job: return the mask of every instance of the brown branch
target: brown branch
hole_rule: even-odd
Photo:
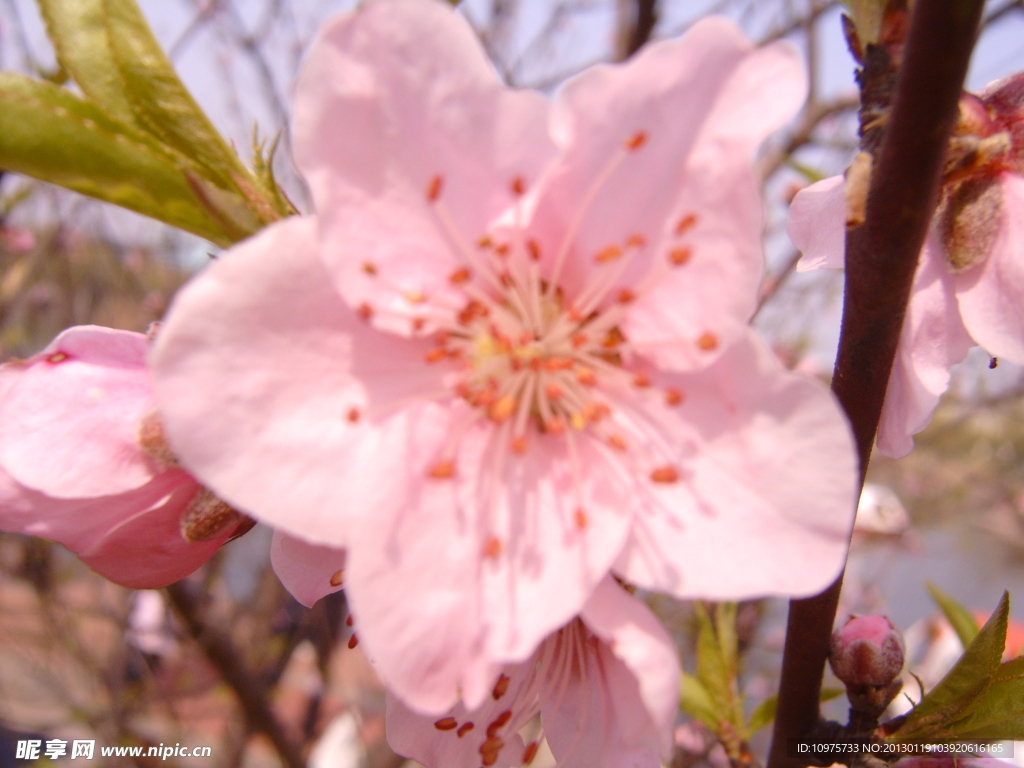
[[[658,15],[657,0],[620,0],[622,11],[622,29],[618,54],[618,60],[626,60],[635,53],[650,39],[657,21]]]
[[[184,580],[166,587],[166,592],[178,614],[185,623],[189,633],[225,681],[235,693],[243,709],[249,728],[266,735],[288,768],[304,768],[305,764],[300,749],[286,734],[281,724],[270,708],[264,687],[253,672],[246,667],[240,652],[225,631],[206,620],[200,594]]]
[[[982,0],[922,0],[916,3],[888,124],[869,187],[865,223],[847,232],[846,284],[839,350],[832,387],[850,420],[858,450],[862,480],[868,464],[918,258],[938,196],[940,170],[982,13]],[[768,768],[807,765],[805,760],[788,757],[788,742],[807,733],[819,719],[819,693],[843,575],[828,589],[816,597],[791,601],[785,643],[777,713]]]

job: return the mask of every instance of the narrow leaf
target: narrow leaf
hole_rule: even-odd
[[[935,735],[937,739],[964,740],[1024,740],[1024,657],[999,665],[991,684],[982,697],[974,703],[966,714],[938,730]]]
[[[774,719],[777,709],[777,696],[773,695],[763,701],[752,711],[747,727],[748,734],[752,734],[761,728],[770,724]],[[822,689],[820,693],[820,702],[830,701],[845,694],[845,689],[828,687]]]
[[[719,722],[710,696],[705,688],[698,678],[685,672],[682,674],[680,707],[683,711],[704,724],[713,732],[718,732]]]
[[[12,73],[0,73],[0,167],[74,190],[130,209],[194,233],[222,245],[229,244],[231,240],[197,198],[175,159],[151,139],[106,116],[102,111],[68,91],[44,81],[37,81]]]
[[[978,633],[979,629],[977,624],[973,617],[967,609],[944,592],[932,582],[928,582],[927,587],[932,597],[949,621],[964,647],[968,647]]]

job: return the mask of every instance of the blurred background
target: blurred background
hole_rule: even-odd
[[[26,764],[15,757],[15,742],[28,738],[97,739],[97,746],[210,745],[209,758],[95,758],[95,764],[338,768],[396,768],[406,762],[388,749],[383,732],[384,694],[358,646],[351,646],[343,592],[304,609],[282,588],[269,566],[269,531],[258,525],[172,591],[127,591],[94,575],[57,544],[0,533],[0,767]],[[786,38],[802,52],[811,76],[811,99],[789,127],[766,146],[759,159],[766,199],[766,269],[756,326],[771,340],[784,364],[827,382],[837,342],[842,286],[839,272],[794,273],[797,254],[784,233],[788,202],[803,185],[842,171],[856,150],[856,87],[840,24],[841,5],[827,0],[465,0],[461,6],[507,83],[554,93],[561,82],[592,63],[626,59],[648,40],[678,35],[705,12],[727,13],[758,42]],[[1002,362],[994,369],[977,349],[955,372],[954,384],[911,456],[896,462],[876,455],[862,503],[841,612],[884,612],[907,632],[913,669],[932,685],[959,653],[959,643],[939,615],[925,585],[931,581],[985,619],[1004,588],[1024,599],[1024,378],[1020,369]],[[66,326],[90,323],[141,331],[164,313],[176,290],[217,252],[201,239],[63,190],[0,171],[0,361],[32,355]],[[289,90],[310,40],[322,20],[353,5],[347,0],[139,0],[154,30],[200,104],[247,161],[253,134],[283,137],[275,162],[277,177],[300,210],[309,210],[308,198],[289,161],[287,121]],[[739,682],[750,709],[775,691],[786,603],[767,600],[741,604],[736,617],[742,658]],[[62,81],[32,0],[0,0],[0,68]],[[1024,68],[1024,3],[992,0],[968,80],[970,89]],[[681,715],[673,767],[730,764],[705,727]],[[685,668],[693,672],[694,607],[651,595],[648,600],[678,640]],[[1009,649],[1015,655],[1024,645],[1024,611],[1014,607]],[[753,738],[755,754],[766,749],[768,727]],[[534,765],[553,764],[542,752]]]

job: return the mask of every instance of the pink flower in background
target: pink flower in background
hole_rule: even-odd
[[[730,22],[702,20],[681,39],[651,45],[626,65],[594,68],[565,84],[551,104],[539,94],[502,87],[468,23],[440,2],[376,0],[326,26],[312,47],[296,89],[293,132],[297,161],[313,194],[318,216],[283,221],[229,251],[177,296],[151,359],[170,444],[184,465],[225,500],[279,529],[274,563],[283,580],[307,604],[344,584],[365,646],[386,684],[415,711],[442,714],[461,700],[472,711],[485,703],[503,666],[530,658],[544,638],[574,618],[610,571],[650,589],[715,599],[815,592],[832,580],[843,561],[855,500],[855,461],[846,425],[829,395],[816,384],[785,372],[748,327],[761,270],[761,203],[749,161],[758,144],[789,117],[804,95],[798,58],[783,44],[755,50]]]
[[[601,582],[576,619],[547,638],[526,662],[505,667],[485,701],[472,712],[460,705],[438,718],[416,714],[395,697],[388,697],[387,736],[394,750],[429,768],[464,768],[517,766],[531,763],[543,736],[561,768],[656,768],[671,757],[672,729],[678,708],[680,669],[674,644],[644,604],[629,595],[610,577]],[[518,732],[539,712],[541,717],[542,733],[526,745]]]
[[[994,357],[1024,364],[1024,77],[1018,76],[992,86],[979,98],[967,94],[961,101],[961,133],[952,139],[942,199],[921,254],[878,431],[877,445],[884,454],[900,458],[913,449],[912,435],[925,429],[950,380],[950,368],[964,359],[972,345],[981,345]],[[842,177],[833,177],[809,186],[795,196],[790,211],[789,234],[794,243],[804,254],[797,270],[843,266],[845,246],[845,188]]]
[[[0,368],[0,528],[58,541],[77,553],[89,567],[117,583],[134,588],[153,588],[179,580],[207,560],[239,527],[240,516],[209,495],[189,474],[175,465],[160,437],[151,380],[145,361],[148,342],[143,334],[84,325],[64,331],[43,352],[29,360],[9,363]],[[197,540],[186,541],[184,529]]]

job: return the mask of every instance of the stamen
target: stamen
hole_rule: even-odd
[[[607,263],[616,260],[622,256],[622,249],[616,245],[611,245],[601,251],[594,257],[594,261],[598,263]]]
[[[678,470],[673,465],[667,465],[653,469],[650,476],[652,481],[658,483],[669,484],[677,482],[680,478]]]
[[[362,268],[364,273],[370,276],[376,276],[378,272],[376,265],[372,262],[367,261],[363,263]]]
[[[517,176],[511,181],[510,188],[514,195],[520,196],[524,194],[526,190],[526,185],[524,180],[521,176]]]
[[[471,721],[467,721],[460,726],[457,732],[457,737],[462,738],[467,733],[473,730],[475,726]]]
[[[359,409],[355,407],[353,407],[348,410],[346,417],[349,422],[354,423],[358,422],[361,417],[361,413]]]
[[[441,731],[448,731],[456,729],[458,727],[458,723],[456,719],[452,717],[445,717],[435,722],[434,727]]]
[[[696,215],[692,213],[688,213],[680,218],[675,227],[675,235],[678,237],[683,235],[694,227],[697,221]]]
[[[433,202],[437,201],[443,188],[443,179],[440,175],[436,175],[431,180],[427,189],[427,199],[429,202]]]
[[[574,521],[577,528],[581,531],[587,529],[589,522],[588,517],[582,508],[576,508],[574,515]]]
[[[58,351],[47,356],[46,361],[52,364],[60,363],[68,359],[68,355],[66,353]]]
[[[625,146],[629,151],[634,151],[644,146],[647,140],[647,132],[640,130],[625,142]]]
[[[504,741],[497,737],[493,737],[484,742],[479,749],[482,765],[486,768],[495,764],[501,751],[504,746]]]
[[[675,406],[681,404],[684,398],[683,394],[679,390],[672,388],[665,391],[665,401],[668,406]]]
[[[705,332],[697,339],[697,346],[704,351],[712,351],[716,349],[719,343],[716,335],[711,332]]]
[[[453,272],[449,278],[450,282],[455,285],[459,285],[467,282],[471,277],[471,273],[469,269],[465,267],[461,267]]]
[[[507,692],[510,682],[510,677],[504,674],[501,674],[494,685],[492,692],[492,698],[497,701],[501,699]]]
[[[692,256],[692,249],[688,246],[677,246],[670,250],[668,257],[670,262],[674,266],[681,266],[689,262]]]
[[[508,723],[512,716],[511,710],[504,710],[488,727],[486,733],[489,738],[493,738],[497,735],[497,731],[503,727]]]
[[[347,646],[350,649],[354,649],[358,644],[358,637],[354,632],[350,637]]]
[[[373,315],[373,308],[367,303],[361,303],[356,311],[359,318],[365,321],[369,321]]]
[[[455,473],[455,462],[450,460],[445,460],[437,463],[430,468],[428,472],[429,477],[433,479],[449,479],[453,477]]]
[[[338,570],[330,577],[329,582],[330,586],[334,587],[338,587],[342,586],[344,574],[343,570]]]
[[[638,388],[646,388],[651,386],[651,382],[649,376],[642,372],[637,372],[633,378],[633,385]]]
[[[486,543],[483,549],[483,556],[488,559],[495,560],[501,555],[502,549],[501,541],[496,537],[491,536]]]
[[[523,765],[528,765],[532,763],[537,753],[539,746],[538,742],[535,741],[528,744],[524,750],[522,761]]]

